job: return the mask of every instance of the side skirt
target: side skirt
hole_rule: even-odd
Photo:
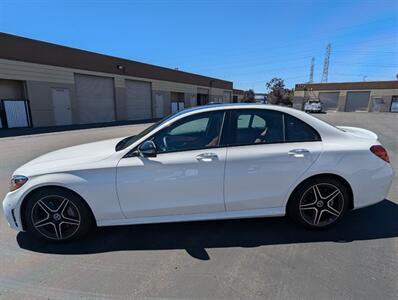
[[[139,224],[162,223],[179,222],[198,221],[215,220],[232,219],[247,218],[270,217],[279,217],[285,215],[285,206],[281,207],[276,207],[272,208],[251,210],[239,211],[219,212],[215,213],[195,214],[173,215],[167,216],[145,217],[127,219],[105,220],[97,220],[97,225],[101,227],[102,226],[107,226],[128,225]]]

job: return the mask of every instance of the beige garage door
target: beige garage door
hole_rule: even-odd
[[[79,74],[75,74],[75,84],[79,115],[80,124],[110,122],[115,121],[114,87],[114,83],[112,78]]]
[[[351,112],[356,111],[368,111],[368,107],[370,95],[370,92],[366,91],[367,92],[347,92],[346,104],[345,111]]]
[[[151,85],[149,82],[126,80],[126,103],[127,117],[129,120],[133,120],[148,119],[152,118],[151,107]]]

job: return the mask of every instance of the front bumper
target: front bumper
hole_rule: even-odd
[[[305,108],[305,111],[310,112],[321,112],[322,110],[322,108]]]
[[[20,213],[21,209],[20,208],[20,203],[21,203],[19,195],[18,190],[17,191],[11,192],[8,193],[3,201],[3,211],[6,219],[10,227],[11,228],[18,231],[22,231],[23,230]]]

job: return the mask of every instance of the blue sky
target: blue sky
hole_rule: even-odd
[[[230,80],[234,82],[234,87],[243,89],[254,88],[257,92],[265,91],[265,82],[276,76],[283,78],[289,87],[308,80],[311,57],[315,56],[315,82],[320,81],[326,44],[331,41],[332,49],[329,71],[329,82],[373,80],[393,80],[398,72],[398,0],[339,1],[315,0],[300,0],[260,1],[251,0],[209,1],[179,0],[135,1],[74,1],[42,1],[0,0],[0,31],[139,61]]]

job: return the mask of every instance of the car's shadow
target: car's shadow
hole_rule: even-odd
[[[110,227],[99,228],[83,239],[74,242],[59,244],[52,244],[38,241],[23,232],[18,234],[17,240],[21,248],[43,253],[64,254],[86,254],[125,250],[131,251],[138,250],[184,249],[193,257],[204,260],[210,259],[205,248],[244,247],[253,247],[297,243],[332,242],[345,243],[357,240],[368,240],[398,237],[398,205],[388,200],[385,200],[376,205],[351,212],[337,225],[327,230],[317,231],[306,230],[292,223],[286,218],[268,218],[194,222]]]

